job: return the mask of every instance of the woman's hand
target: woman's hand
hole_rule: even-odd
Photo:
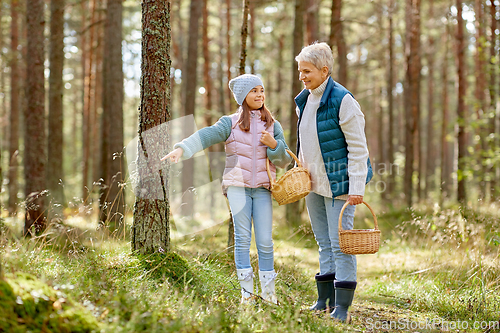
[[[162,158],[161,157],[161,161],[163,161],[167,159],[170,159],[172,162],[177,163],[182,155],[183,155],[183,151],[184,152],[182,148],[178,147]]]
[[[260,142],[272,149],[275,149],[277,145],[277,142],[272,135],[268,132],[264,130],[262,131],[262,135],[260,141]]]
[[[348,201],[350,204],[351,205],[355,205],[362,204],[363,202],[363,196],[357,195],[349,195],[348,200]]]

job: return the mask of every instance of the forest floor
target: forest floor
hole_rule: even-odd
[[[434,332],[500,332],[500,220],[497,211],[486,208],[479,210],[462,212],[458,209],[434,210],[421,213],[406,211],[394,211],[379,215],[379,224],[384,236],[379,253],[358,256],[358,285],[351,312],[353,321],[349,326],[334,321],[324,314],[314,314],[307,310],[317,297],[314,278],[318,268],[317,246],[309,226],[305,224],[295,229],[278,223],[274,230],[275,252],[275,266],[278,276],[276,287],[280,305],[276,306],[258,300],[254,305],[243,307],[239,304],[240,295],[232,256],[227,250],[227,225],[219,225],[194,235],[172,239],[171,252],[146,256],[132,256],[128,240],[105,237],[84,217],[67,218],[65,225],[54,226],[41,237],[28,240],[18,237],[21,227],[21,219],[6,219],[2,238],[2,267],[7,278],[14,279],[19,272],[30,274],[79,303],[96,318],[100,332]],[[256,250],[252,244],[252,264],[257,272]],[[24,320],[18,320],[18,332],[29,327]],[[82,327],[73,331],[88,332]]]

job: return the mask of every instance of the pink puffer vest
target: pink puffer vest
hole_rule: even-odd
[[[268,131],[274,138],[274,124],[266,129],[265,122],[261,120],[261,116],[260,111],[252,111],[251,118],[250,128],[249,132],[244,132],[237,123],[239,117],[239,113],[231,115],[232,123],[231,133],[225,144],[226,158],[226,163],[223,177],[222,186],[223,192],[226,193],[227,187],[232,186],[255,188],[261,187],[270,188],[270,183],[266,168],[267,150],[267,146],[260,142],[263,130]],[[270,169],[274,180],[276,176],[276,167],[270,162]]]

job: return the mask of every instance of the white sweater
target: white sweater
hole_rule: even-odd
[[[350,94],[346,94],[341,103],[339,113],[339,124],[347,142],[348,156],[349,195],[364,195],[367,172],[368,172],[367,166],[368,152],[365,134],[364,130],[365,126],[365,119],[358,103]],[[313,192],[326,197],[332,198],[332,194],[330,184],[326,172],[319,144],[317,131],[316,116],[317,110],[328,81],[326,80],[318,87],[310,91],[299,128],[300,142],[299,160],[311,173]],[[334,198],[336,199],[347,200],[348,195],[344,195]],[[301,111],[297,108],[297,115]]]

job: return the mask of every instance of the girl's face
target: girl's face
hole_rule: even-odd
[[[247,104],[251,110],[257,110],[261,108],[264,104],[265,96],[264,89],[261,85],[254,87],[247,95],[245,99],[245,100]]]
[[[319,69],[310,62],[303,61],[299,61],[298,64],[299,78],[304,84],[305,88],[311,90],[316,88],[320,86],[324,82],[328,75],[328,67],[324,66],[323,68]]]

